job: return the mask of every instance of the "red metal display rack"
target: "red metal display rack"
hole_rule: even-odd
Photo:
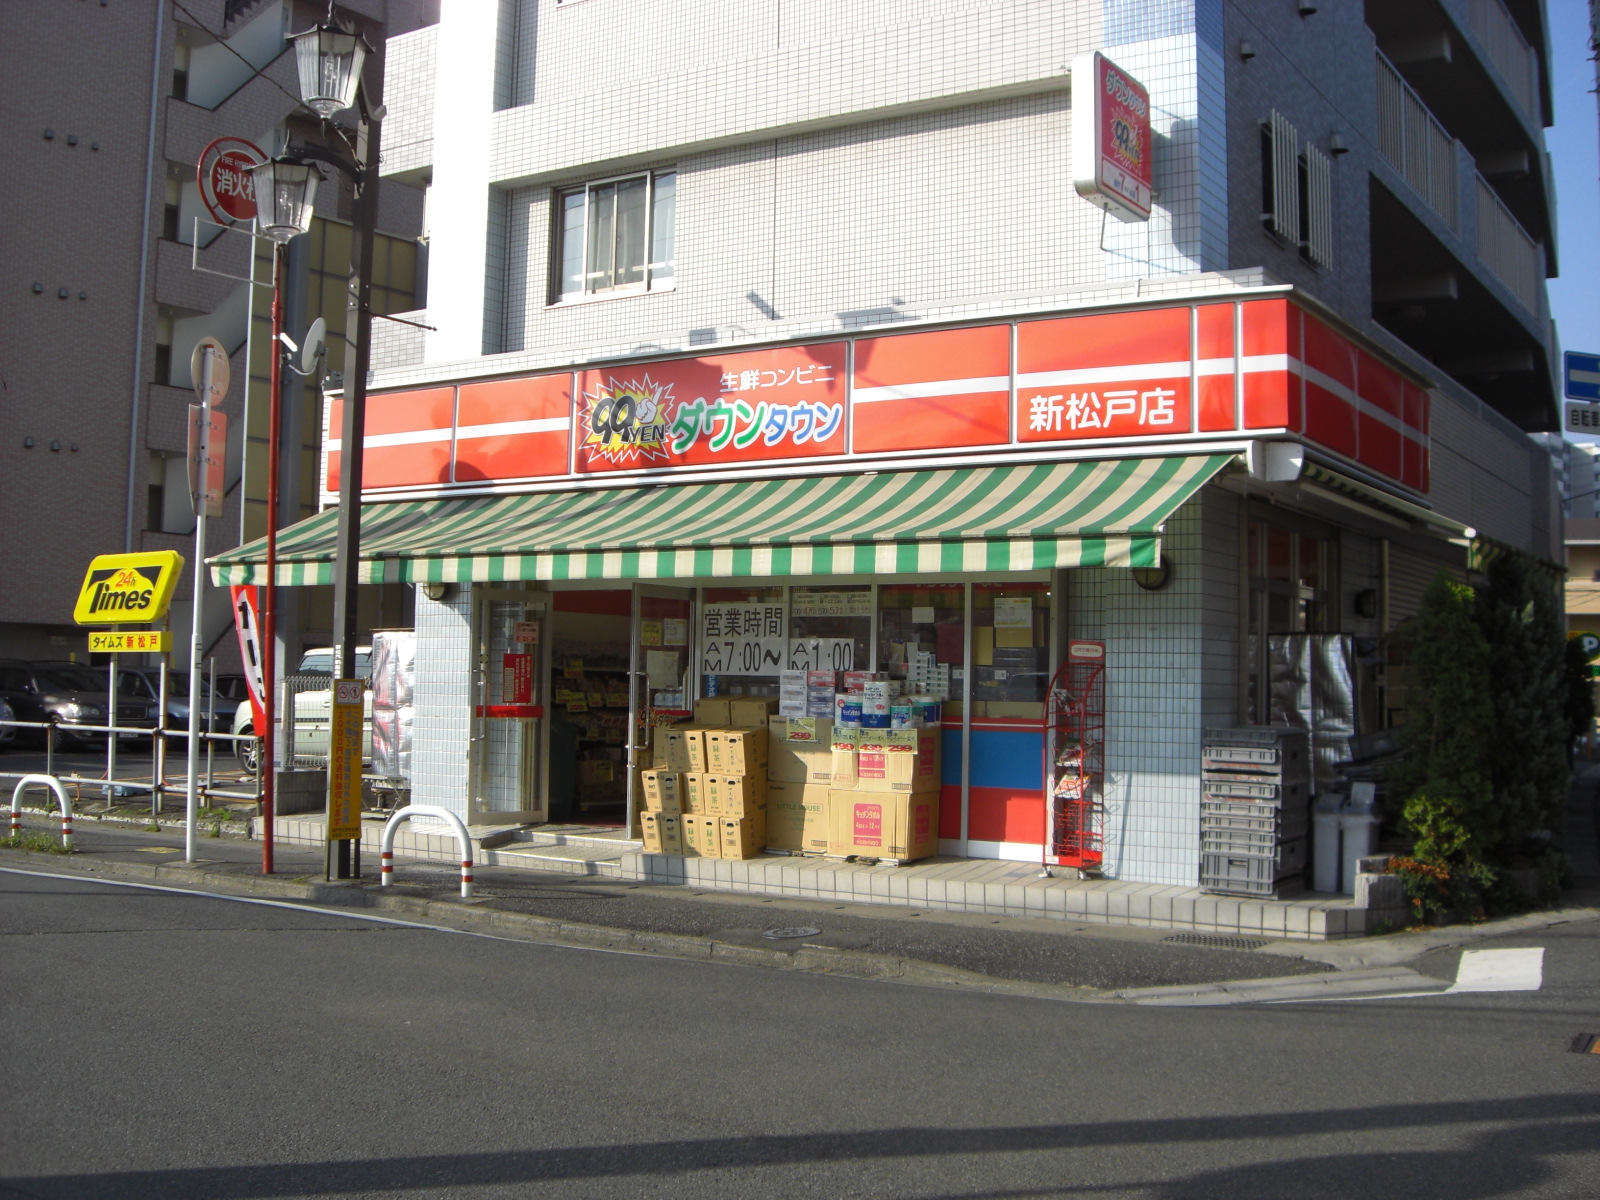
[[[1048,692],[1044,722],[1044,771],[1045,804],[1044,863],[1077,868],[1085,876],[1097,872],[1102,862],[1104,821],[1103,782],[1105,751],[1105,647],[1103,642],[1073,641],[1068,644],[1068,658],[1055,675]]]

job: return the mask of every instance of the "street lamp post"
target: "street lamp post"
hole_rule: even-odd
[[[364,419],[371,336],[371,277],[379,182],[379,125],[382,115],[382,59],[359,34],[334,26],[331,22],[293,36],[303,102],[322,120],[324,132],[340,146],[290,145],[283,157],[256,168],[259,230],[283,243],[309,228],[316,162],[328,164],[350,179],[354,187],[353,232],[347,303],[339,499],[334,575],[334,649],[336,678],[354,678],[357,629]],[[337,876],[344,878],[360,875],[359,838],[338,843]],[[359,119],[353,129],[333,122],[334,114],[354,108]],[[332,878],[336,869],[330,851],[327,873]]]

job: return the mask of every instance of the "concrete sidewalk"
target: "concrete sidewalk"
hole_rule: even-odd
[[[620,833],[570,826],[472,828],[474,863],[747,895],[909,907],[921,910],[1117,925],[1251,939],[1335,940],[1398,928],[1408,915],[1402,906],[1371,910],[1364,897],[1305,893],[1285,899],[1256,899],[1208,894],[1193,888],[1103,880],[1079,880],[1074,872],[1056,867],[1051,877],[1041,877],[1040,864],[988,859],[931,858],[902,867],[770,853],[746,860],[705,859],[644,853],[640,844]],[[438,825],[414,826],[408,822],[396,830],[396,855],[455,862],[460,854],[454,837]],[[322,845],[325,827],[321,815],[280,816],[275,827],[281,844]],[[378,855],[383,823],[374,819],[363,826],[363,854]]]

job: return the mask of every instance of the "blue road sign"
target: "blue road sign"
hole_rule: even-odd
[[[1600,402],[1600,355],[1568,351],[1564,355],[1564,395],[1570,399]]]

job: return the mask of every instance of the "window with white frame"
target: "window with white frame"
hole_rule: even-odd
[[[590,296],[623,294],[672,288],[675,276],[675,171],[653,171],[605,179],[556,192],[556,277],[553,288],[555,302],[568,301]]]

